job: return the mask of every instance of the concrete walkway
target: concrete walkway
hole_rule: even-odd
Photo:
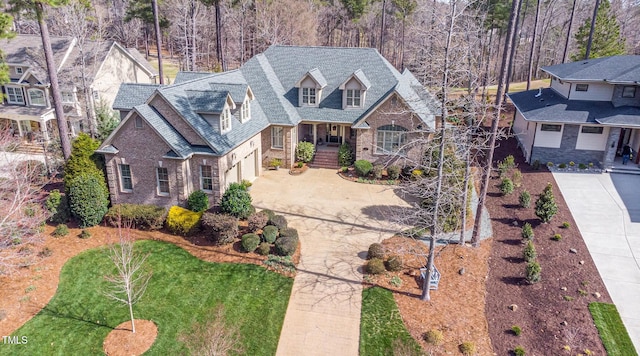
[[[592,257],[634,343],[636,350],[640,351],[640,190],[640,176],[623,174],[602,174],[554,173],[554,177],[569,207]]]
[[[298,229],[302,246],[302,255],[285,318],[276,355],[358,355],[361,305],[362,279],[361,269],[369,245],[391,236],[402,228],[389,221],[389,208],[395,206],[409,206],[390,187],[353,183],[338,177],[335,170],[311,169],[299,176],[290,176],[286,170],[266,171],[254,184],[251,191],[254,206],[259,210],[267,208],[286,216],[290,226]]]

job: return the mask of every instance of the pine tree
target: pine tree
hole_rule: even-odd
[[[620,27],[616,17],[611,10],[610,2],[607,0],[602,0],[598,8],[593,38],[589,58],[596,58],[625,54],[625,43],[620,34]],[[587,18],[579,28],[575,36],[578,47],[578,52],[571,56],[572,61],[584,60],[591,26],[591,18]]]
[[[535,204],[535,213],[538,218],[540,218],[543,223],[548,223],[552,218],[558,211],[558,207],[555,201],[552,189],[552,185],[549,183],[544,190],[542,194],[540,194]]]

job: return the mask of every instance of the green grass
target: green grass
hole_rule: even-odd
[[[146,293],[134,308],[135,318],[153,320],[158,327],[158,337],[147,355],[181,355],[187,352],[185,346],[177,340],[181,334],[189,331],[194,323],[203,321],[216,306],[223,304],[227,322],[239,326],[243,351],[249,355],[275,355],[293,280],[255,265],[235,264],[218,264],[201,261],[175,245],[154,241],[143,241],[135,244],[137,251],[150,253],[147,263],[153,274]],[[32,319],[15,332],[13,336],[28,336],[27,345],[0,345],[0,355],[88,355],[103,354],[102,343],[112,328],[128,320],[128,311],[126,306],[106,298],[102,293],[106,286],[103,276],[115,272],[115,268],[108,259],[104,248],[87,251],[68,261],[62,270],[57,293],[46,307]]]
[[[363,289],[362,300],[360,335],[360,355],[394,355],[394,342],[399,339],[413,355],[421,355],[421,349],[418,343],[414,340],[406,329],[400,315],[391,291],[378,287]]]
[[[638,355],[617,310],[615,305],[606,303],[593,302],[589,304],[589,308],[605,348],[609,356],[617,356]]]

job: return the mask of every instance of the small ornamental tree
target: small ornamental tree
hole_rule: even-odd
[[[552,189],[552,185],[549,183],[536,201],[535,206],[535,213],[538,218],[540,218],[543,223],[548,223],[552,218],[558,211],[558,207],[555,201]]]
[[[519,202],[521,207],[526,208],[528,208],[530,205],[531,201],[531,197],[530,193],[526,190],[522,191],[519,197]]]
[[[65,189],[68,190],[71,182],[74,178],[76,176],[83,173],[93,173],[101,175],[104,181],[104,175],[102,171],[103,164],[101,158],[93,152],[99,147],[100,143],[85,133],[81,133],[73,140],[72,147],[71,156],[65,164],[64,171],[64,177]]]
[[[74,177],[69,183],[69,203],[71,213],[77,221],[80,228],[84,228],[94,226],[100,223],[107,212],[109,203],[107,189],[102,174],[92,173],[82,173]]]
[[[225,192],[221,200],[220,205],[221,212],[227,214],[234,216],[240,219],[246,219],[252,214],[251,197],[245,187],[238,183],[232,183]]]
[[[296,148],[296,153],[295,151],[296,159],[299,161],[303,161],[301,162],[307,163],[311,162],[315,153],[315,149],[314,145],[310,142],[299,142]]]

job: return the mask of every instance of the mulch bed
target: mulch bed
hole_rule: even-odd
[[[492,177],[488,192],[487,207],[490,213],[494,235],[493,247],[489,258],[489,271],[486,287],[486,313],[494,352],[498,355],[506,355],[520,344],[528,355],[555,355],[585,353],[586,348],[596,355],[606,355],[588,308],[588,303],[595,301],[611,303],[611,299],[582,238],[569,209],[550,172],[543,166],[537,172],[524,162],[521,152],[517,147],[515,137],[500,142],[495,154],[496,163],[510,154],[514,156],[523,175],[522,184],[512,195],[502,196],[499,189],[500,179],[497,173]],[[522,225],[527,221],[533,226],[535,235],[534,241],[542,271],[540,282],[530,285],[525,280],[525,263],[522,256],[524,244],[521,234]],[[535,216],[533,207],[538,196],[549,182],[551,182],[559,213],[548,224],[544,224]],[[532,203],[530,208],[520,208],[518,200],[519,194],[525,189],[531,193]],[[516,336],[510,329],[517,324],[522,330],[521,336]],[[554,241],[550,238],[558,232],[563,238],[559,241]],[[562,222],[569,222],[570,228],[562,228]],[[570,249],[575,249],[578,253],[571,253]],[[574,351],[567,351],[566,345]]]

